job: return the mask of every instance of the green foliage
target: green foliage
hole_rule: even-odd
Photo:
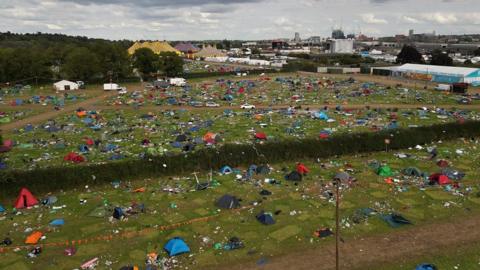
[[[147,79],[151,77],[155,73],[157,73],[158,69],[158,62],[159,58],[151,49],[147,48],[141,48],[136,50],[132,57],[133,65],[141,75],[143,79]]]
[[[100,164],[50,168],[27,171],[1,171],[0,176],[0,196],[7,197],[14,197],[20,186],[26,186],[40,192],[51,192],[63,189],[69,189],[86,185],[101,184],[108,183],[116,179],[124,179],[165,176],[182,174],[200,170],[207,171],[211,169],[217,169],[224,165],[236,166],[247,166],[251,164],[272,163],[297,160],[323,158],[340,155],[380,151],[385,149],[384,140],[388,137],[391,141],[389,149],[401,149],[434,142],[440,140],[448,140],[463,137],[471,137],[478,136],[480,131],[480,122],[470,121],[462,124],[458,123],[452,123],[406,129],[390,130],[374,133],[354,133],[336,136],[326,140],[311,138],[300,140],[273,141],[263,144],[247,145],[227,144],[217,149],[202,149],[193,153],[170,156],[152,157],[141,160],[127,160]]]
[[[32,50],[23,48],[13,49],[8,48],[6,49],[0,49],[0,82],[12,82],[28,78],[36,78],[51,77],[51,73],[46,56],[41,52],[37,50]]]
[[[112,41],[82,37],[76,37],[57,34],[22,34],[0,33],[0,82],[19,82],[26,83],[38,80],[47,83],[67,77],[72,80],[99,81],[105,81],[112,73],[114,80],[121,80],[132,76],[132,68],[126,51],[133,43],[129,41]],[[86,67],[86,62],[90,62],[90,66]],[[81,67],[76,67],[77,63]],[[75,73],[78,69],[79,74]]]
[[[315,72],[317,71],[317,67],[318,65],[311,61],[303,60],[300,60],[296,61],[289,61],[288,64],[283,66],[282,71],[287,72],[305,71],[308,72]]]
[[[404,46],[399,54],[398,53],[397,59],[397,63],[403,64],[408,63],[415,63],[420,64],[424,63],[422,56],[415,47],[404,45]]]
[[[183,71],[183,60],[180,56],[173,52],[163,52],[159,55],[158,66],[159,68],[162,73],[169,77],[174,77],[182,75]]]
[[[480,47],[478,48],[477,49],[473,51],[473,54],[476,56],[480,56]]]
[[[97,54],[92,53],[89,49],[80,47],[73,50],[66,56],[65,63],[62,67],[62,71],[68,79],[73,80],[81,80],[86,81],[99,75],[100,71],[100,63],[96,55]]]
[[[453,64],[453,59],[446,54],[439,50],[435,50],[432,54],[431,64],[433,65],[448,66],[452,66]]]

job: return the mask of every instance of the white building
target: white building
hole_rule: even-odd
[[[353,52],[353,48],[354,40],[352,39],[333,39],[331,40],[330,41],[330,53],[337,53],[352,54]]]
[[[79,89],[79,85],[77,83],[65,80],[63,80],[53,84],[54,89],[57,91],[62,91],[77,90]]]

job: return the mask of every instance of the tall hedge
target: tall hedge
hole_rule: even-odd
[[[474,121],[470,121],[463,123],[452,123],[429,126],[377,132],[353,133],[334,136],[327,140],[313,138],[267,142],[263,144],[227,144],[215,149],[205,148],[192,153],[148,158],[140,160],[128,160],[97,164],[47,168],[28,171],[11,170],[0,172],[0,196],[6,198],[13,197],[21,187],[25,186],[37,193],[43,193],[89,185],[108,183],[115,180],[122,180],[134,178],[167,176],[188,173],[195,171],[207,171],[211,169],[216,170],[225,165],[236,166],[247,166],[251,164],[270,163],[299,160],[311,158],[323,158],[340,155],[380,151],[385,149],[384,141],[388,138],[391,142],[388,149],[401,149],[433,142],[440,140],[449,140],[464,137],[474,137],[480,135],[480,122]]]

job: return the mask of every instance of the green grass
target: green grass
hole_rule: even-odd
[[[388,185],[367,166],[367,160],[386,160],[395,172],[416,163],[424,170],[435,172],[440,169],[433,163],[422,159],[427,155],[423,151],[405,150],[416,157],[412,160],[395,158],[392,153],[375,153],[361,157],[348,156],[321,162],[329,164],[329,168],[323,169],[316,163],[306,161],[312,172],[298,187],[283,180],[282,167],[293,168],[293,161],[273,165],[275,170],[269,175],[256,177],[261,183],[265,177],[281,180],[281,185],[262,184],[274,194],[264,199],[257,193],[262,189],[250,183],[240,184],[234,180],[234,175],[214,176],[221,186],[204,191],[190,192],[194,185],[193,177],[188,175],[167,179],[136,179],[130,183],[128,179],[122,179],[122,188],[116,189],[108,185],[58,192],[59,205],[67,205],[64,209],[54,211],[43,207],[24,211],[22,215],[12,217],[0,222],[0,231],[10,234],[16,246],[22,243],[26,235],[23,231],[29,226],[46,232],[47,238],[46,243],[88,238],[131,231],[139,231],[216,214],[215,200],[225,193],[235,195],[242,199],[242,206],[261,199],[263,203],[253,209],[234,213],[224,210],[207,222],[195,223],[164,232],[157,231],[125,240],[115,238],[111,241],[99,241],[78,247],[78,253],[72,258],[62,255],[63,248],[47,247],[40,257],[33,260],[33,265],[38,268],[57,267],[65,270],[78,267],[82,262],[96,256],[102,256],[102,264],[107,260],[114,261],[114,268],[131,263],[142,265],[146,254],[154,250],[163,254],[161,248],[169,237],[182,236],[190,246],[194,256],[179,256],[181,264],[208,268],[208,265],[233,263],[268,256],[281,254],[293,249],[319,248],[329,242],[313,238],[313,233],[316,229],[334,226],[334,204],[318,197],[321,184],[327,184],[335,173],[348,164],[354,171],[353,175],[358,179],[358,184],[343,192],[342,217],[349,219],[352,226],[341,229],[345,239],[395,231],[377,217],[370,217],[367,223],[353,224],[350,219],[358,208],[369,207],[399,212],[414,222],[414,226],[449,221],[465,215],[464,208],[471,208],[471,215],[479,213],[480,209],[474,194],[479,191],[477,180],[480,173],[471,167],[465,171],[467,175],[462,184],[462,191],[467,187],[472,187],[472,194],[466,197],[451,196],[440,188],[428,188],[425,192],[414,185],[407,185],[408,191],[399,193],[394,186]],[[146,203],[147,213],[132,216],[126,221],[109,222],[106,217],[90,217],[89,213],[102,206],[105,201],[109,204],[107,215],[111,214],[113,206],[128,206],[133,202]],[[461,141],[439,145],[440,153],[460,148],[469,149],[465,156],[450,156],[454,168],[464,166],[476,160],[480,151]],[[30,260],[25,260],[26,250],[16,253],[0,254],[0,269],[10,265],[31,267]],[[224,243],[232,236],[240,237],[245,243],[246,249],[227,252],[213,249],[213,243]],[[277,223],[268,227],[256,221],[254,215],[262,210],[270,212],[281,211],[275,218]],[[52,230],[47,227],[48,222],[56,218],[65,218],[66,224],[63,228]],[[161,191],[166,186],[181,188],[187,192],[171,194]],[[137,187],[147,187],[146,193],[131,193]],[[448,208],[442,206],[447,200],[459,204]],[[205,245],[201,239],[207,235],[211,241]],[[12,202],[2,201],[3,206],[11,207]],[[80,205],[79,199],[87,199],[86,205]],[[175,203],[177,208],[170,208],[171,203]],[[371,194],[384,194],[380,198]],[[254,255],[247,255],[248,251],[254,251]],[[200,179],[205,179],[206,175],[199,175]],[[20,224],[13,228],[13,223]],[[395,177],[401,179],[399,173]],[[45,194],[35,194],[41,197]],[[296,214],[289,213],[296,210]]]

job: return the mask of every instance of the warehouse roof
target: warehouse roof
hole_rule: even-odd
[[[479,71],[479,69],[473,68],[445,66],[427,65],[415,64],[405,64],[395,68],[394,71],[407,72],[417,73],[430,74],[435,74],[455,76],[467,76],[475,72]]]

